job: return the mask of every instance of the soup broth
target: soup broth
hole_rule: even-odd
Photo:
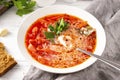
[[[48,15],[38,19],[30,26],[26,33],[25,40],[25,44],[28,51],[31,56],[38,62],[51,67],[58,68],[66,68],[75,66],[80,64],[86,61],[90,56],[76,50],[76,48],[80,48],[87,51],[94,52],[96,45],[96,30],[90,26],[87,22],[75,16],[67,14],[51,14],[53,15]]]

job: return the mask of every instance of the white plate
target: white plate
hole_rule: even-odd
[[[41,9],[39,9],[35,11],[29,16],[24,20],[19,30],[17,40],[18,38],[18,45],[21,52],[25,57],[27,60],[31,62],[31,64],[43,70],[54,73],[69,73],[78,71],[86,68],[94,63],[97,59],[93,57],[91,57],[87,60],[81,64],[73,67],[61,69],[49,67],[42,64],[41,64],[32,58],[29,54],[26,48],[25,47],[24,41],[26,32],[29,26],[33,23],[39,18],[50,14],[63,13],[65,13],[76,16],[83,19],[83,20],[88,21],[88,24],[92,26],[92,27],[96,29],[97,35],[97,43],[96,48],[94,54],[101,55],[102,55],[102,53],[104,50],[106,42],[106,39],[104,30],[102,26],[96,18],[89,13],[85,11],[78,8],[72,6],[60,5],[55,5],[53,6],[45,7]]]

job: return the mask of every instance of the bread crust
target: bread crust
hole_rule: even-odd
[[[4,46],[3,43],[0,42],[0,76],[4,75],[4,74],[16,65],[17,63],[14,59],[14,57],[13,59],[11,55],[6,52],[8,51],[6,51]]]

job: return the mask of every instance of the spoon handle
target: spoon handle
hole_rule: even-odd
[[[79,48],[77,48],[77,50],[86,54],[94,57],[103,62],[116,69],[120,71],[120,64],[118,64],[112,61],[106,59],[102,57],[92,53],[81,49]]]

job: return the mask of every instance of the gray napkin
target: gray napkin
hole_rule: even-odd
[[[92,14],[100,21],[104,28],[106,33],[107,41],[106,47],[104,51],[102,56],[107,59],[111,60],[120,64],[120,0],[94,0],[93,2],[86,10]],[[100,61],[96,61],[93,65],[81,71],[74,73],[62,75],[58,74],[49,73],[41,70],[37,68],[32,66],[26,75],[23,80],[120,80],[120,72],[113,68]],[[102,36],[101,37],[102,39]]]

